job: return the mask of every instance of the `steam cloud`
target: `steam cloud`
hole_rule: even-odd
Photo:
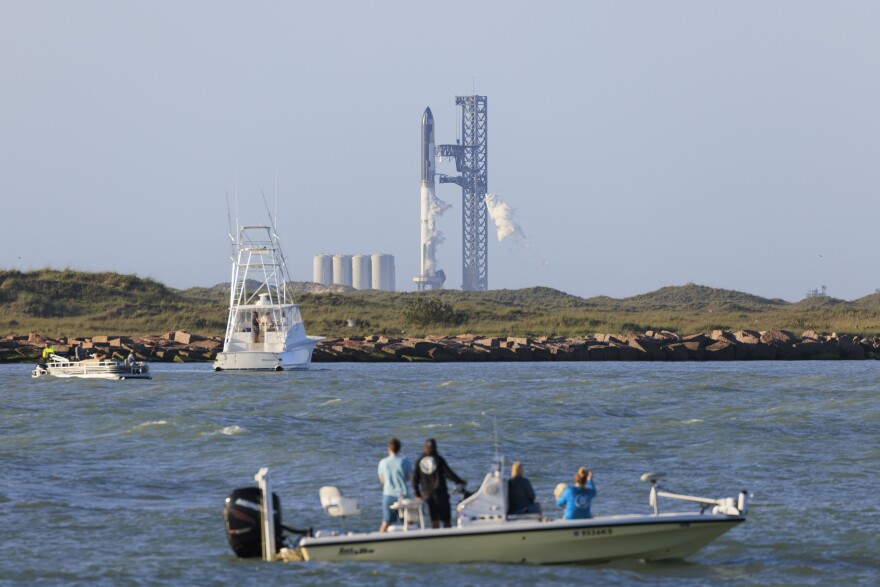
[[[434,270],[437,261],[436,256],[437,246],[445,241],[445,237],[442,231],[436,229],[436,220],[446,211],[451,208],[450,204],[436,197],[432,189],[429,193],[428,219],[429,237],[427,246],[430,253],[426,260],[426,270]]]
[[[522,229],[514,218],[515,210],[501,198],[499,194],[486,193],[485,200],[489,214],[496,226],[497,232],[497,237],[499,242],[512,237],[514,241],[521,244],[525,244],[525,235]]]
[[[515,218],[515,209],[505,202],[499,194],[487,193],[485,197],[488,212],[496,226],[498,242],[509,239],[520,247],[533,253],[534,262],[545,267],[549,266],[550,262],[534,252],[526,239],[525,233]]]

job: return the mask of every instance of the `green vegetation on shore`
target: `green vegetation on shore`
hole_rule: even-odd
[[[419,336],[429,333],[450,335],[470,331],[486,336],[580,336],[597,332],[639,332],[661,330],[689,333],[719,329],[780,329],[798,332],[809,330],[869,335],[880,334],[880,292],[850,302],[831,298],[813,298],[794,303],[732,291],[690,284],[670,287],[624,299],[604,297],[580,298],[547,287],[481,292],[442,290],[420,294],[373,291],[352,291],[341,293],[301,293],[297,295],[309,334],[337,337],[370,334]],[[225,328],[228,290],[225,286],[176,290],[150,279],[127,275],[49,269],[29,272],[0,271],[0,332],[37,332],[52,336],[90,336],[98,334],[142,335],[185,329],[211,336],[222,335]],[[438,321],[406,319],[407,310],[419,296],[440,302],[444,311]]]

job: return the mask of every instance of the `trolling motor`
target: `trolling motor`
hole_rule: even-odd
[[[658,488],[658,482],[667,476],[663,473],[648,473],[641,475],[640,480],[644,482],[650,482],[649,504],[654,508],[654,515],[660,515],[658,497],[663,497],[694,502],[700,504],[700,514],[711,508],[711,513],[732,516],[746,516],[748,509],[748,494],[746,490],[742,490],[736,500],[732,497],[716,499],[698,497],[661,491]]]
[[[285,546],[285,532],[302,536],[313,536],[312,528],[301,530],[282,524],[281,503],[278,495],[272,492],[272,524],[264,524],[263,495],[268,493],[268,481],[264,473],[265,469],[261,469],[255,478],[260,486],[234,489],[226,499],[223,513],[228,543],[238,558],[252,558],[261,557],[271,561],[277,552]],[[274,544],[274,548],[265,549],[264,544]]]

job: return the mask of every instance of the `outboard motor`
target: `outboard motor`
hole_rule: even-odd
[[[262,500],[261,490],[256,487],[235,489],[225,500],[224,517],[228,541],[230,546],[238,557],[243,558],[262,557],[262,539],[261,522]],[[283,547],[283,538],[281,518],[281,506],[279,496],[273,492],[274,520],[276,544],[276,551]]]

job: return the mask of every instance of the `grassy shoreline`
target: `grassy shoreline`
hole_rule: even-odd
[[[880,334],[880,292],[851,301],[817,297],[794,303],[693,284],[665,287],[653,292],[622,299],[604,297],[582,298],[544,287],[480,292],[441,290],[422,293],[359,291],[313,293],[314,284],[292,284],[295,290],[305,290],[296,294],[309,334],[340,338],[371,335],[423,337],[429,334],[453,336],[466,331],[489,337],[583,337],[599,332],[639,333],[648,331],[709,332],[716,329],[813,331],[868,336]],[[49,270],[25,272],[0,270],[0,334],[37,332],[54,337],[83,337],[105,334],[135,336],[178,330],[197,331],[208,337],[221,335],[225,329],[228,289],[223,285],[175,290],[155,281],[130,275]],[[456,319],[447,323],[408,324],[403,316],[408,304],[419,297],[439,300],[453,308]]]

